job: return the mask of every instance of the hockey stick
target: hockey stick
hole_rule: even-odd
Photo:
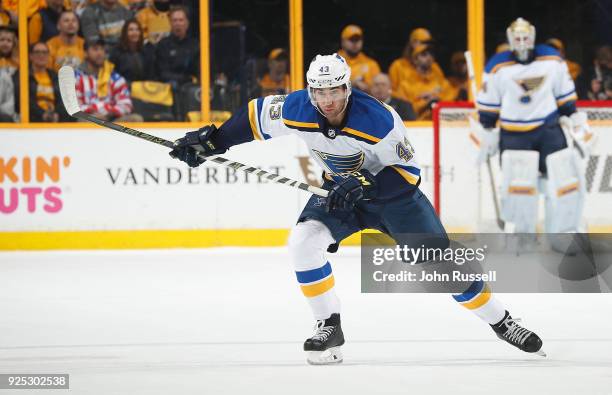
[[[498,199],[497,194],[496,184],[492,168],[490,156],[487,156],[487,168],[489,176],[489,180],[491,185],[492,194],[497,224],[501,230],[505,230],[505,222],[501,219],[499,203]],[[470,83],[470,87],[472,94],[474,102],[476,102],[477,90],[475,79],[475,75],[473,63],[471,53],[470,51],[465,51],[464,54],[468,71],[468,76]]]
[[[76,81],[73,68],[69,66],[63,66],[59,71],[58,75],[61,97],[68,114],[75,118],[86,121],[151,142],[173,149],[175,145],[171,141],[111,122],[96,117],[81,110],[77,100],[76,91]],[[313,186],[253,167],[218,156],[206,156],[198,154],[200,158],[237,170],[256,175],[283,185],[307,191],[319,196],[324,197],[328,197],[328,191],[324,189]]]

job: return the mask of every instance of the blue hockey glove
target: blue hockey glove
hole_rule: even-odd
[[[353,209],[356,203],[362,200],[369,200],[375,198],[377,193],[376,181],[374,177],[368,170],[363,169],[359,172],[353,172],[346,178],[334,185],[330,191],[326,203],[326,211],[330,212],[334,210],[341,210],[348,211]]]
[[[211,141],[211,137],[218,130],[215,125],[209,125],[203,127],[196,131],[188,132],[184,137],[177,139],[174,143],[174,149],[169,153],[172,158],[178,159],[186,163],[191,167],[196,167],[203,163],[206,160],[198,156],[199,153],[205,156],[218,155],[226,152],[226,149],[220,149]]]

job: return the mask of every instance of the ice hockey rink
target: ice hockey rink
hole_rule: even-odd
[[[495,338],[491,329],[454,302],[447,294],[361,294],[360,286],[359,248],[343,246],[332,260],[338,292],[343,303],[343,327],[347,341],[344,350],[344,363],[334,366],[307,366],[301,342],[310,335],[313,324],[310,311],[299,290],[286,248],[236,248],[100,251],[0,252],[0,373],[70,373],[70,392],[77,394],[347,394],[399,393],[422,394],[476,393],[499,394],[612,394],[612,300],[608,294],[504,294],[499,296],[515,316],[523,317],[523,323],[543,337],[547,359],[523,353]],[[36,390],[0,391],[0,393],[45,393]]]

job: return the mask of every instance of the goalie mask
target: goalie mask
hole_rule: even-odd
[[[525,62],[529,60],[530,55],[535,45],[535,27],[523,18],[517,18],[506,30],[507,37],[510,48],[521,62]]]
[[[321,109],[318,97],[319,95],[314,92],[319,89],[341,87],[347,88],[341,92],[333,92],[329,95],[328,100],[335,100],[344,99],[344,105],[340,113],[346,109],[351,92],[351,81],[350,83],[351,70],[343,57],[335,53],[331,55],[317,55],[313,61],[311,62],[306,75],[308,87],[308,94],[312,105],[324,116],[326,116]]]

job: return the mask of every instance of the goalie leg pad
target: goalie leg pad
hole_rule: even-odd
[[[546,233],[577,232],[581,222],[584,203],[586,192],[584,170],[581,165],[581,162],[577,156],[576,151],[570,148],[567,148],[556,152],[547,156],[546,160],[548,172],[548,179],[546,189]]]
[[[536,151],[524,150],[505,150],[502,154],[501,214],[504,220],[513,231],[517,233],[535,233],[537,221],[538,203],[538,174],[539,153]]]

